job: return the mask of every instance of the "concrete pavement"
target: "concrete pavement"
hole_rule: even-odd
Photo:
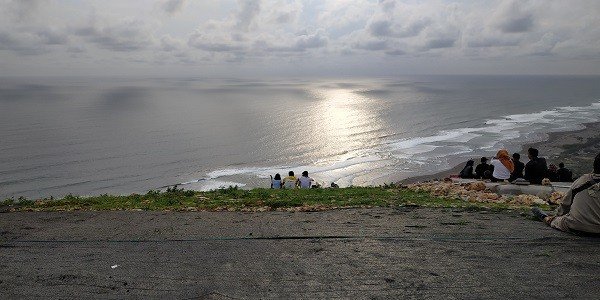
[[[132,298],[215,299],[298,298],[304,299],[327,298],[442,298],[447,299],[566,298],[597,299],[600,295],[600,239],[578,237],[556,231],[514,212],[474,212],[458,210],[404,207],[400,208],[350,209],[304,213],[273,212],[251,213],[225,212],[60,212],[52,213],[30,212],[0,214],[0,299],[41,298],[96,298],[109,299]]]

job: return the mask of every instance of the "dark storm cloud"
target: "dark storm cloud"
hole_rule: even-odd
[[[10,12],[10,17],[20,22],[27,21],[39,8],[43,3],[48,2],[47,0],[9,0],[3,8]]]
[[[383,50],[387,48],[387,41],[385,40],[372,40],[370,41],[362,41],[356,44],[355,47],[357,49],[367,50],[374,51]]]
[[[100,48],[122,52],[129,52],[148,48],[153,42],[152,36],[143,25],[137,22],[127,22],[119,24],[101,27],[94,24],[73,29],[73,33],[83,38],[89,42],[95,44]]]
[[[388,36],[392,35],[391,27],[392,23],[390,20],[385,20],[381,19],[383,20],[376,20],[371,23],[368,28],[369,32],[374,36]]]
[[[373,20],[368,26],[368,31],[372,36],[379,37],[391,37],[402,38],[413,37],[419,35],[431,22],[431,21],[424,19],[419,20],[411,22],[407,24],[395,24],[393,21],[385,19],[379,19],[377,20]]]
[[[69,39],[68,40],[68,36],[66,33],[55,30],[45,28],[37,31],[37,35],[41,38],[42,42],[48,45],[64,45],[68,43]]]
[[[283,24],[288,23],[294,20],[295,20],[296,16],[295,12],[280,12],[275,18],[275,22],[279,24]]]
[[[169,14],[174,14],[182,10],[183,7],[187,1],[188,0],[167,0],[162,3],[161,8],[166,12]]]
[[[238,52],[244,49],[244,47],[239,45],[235,45],[224,43],[204,42],[199,39],[197,40],[190,40],[189,45],[195,48],[211,52]]]
[[[453,38],[435,38],[437,39],[432,39],[427,41],[424,47],[424,50],[436,49],[449,48],[453,47],[457,41]]]
[[[515,46],[519,46],[519,39],[512,39],[496,37],[483,37],[481,38],[473,38],[467,42],[467,46],[473,48],[499,47]]]
[[[62,30],[54,28],[50,26],[43,26],[36,24],[38,20],[38,14],[41,10],[42,6],[48,0],[9,0],[0,2],[0,50],[9,51],[19,55],[38,55],[50,52],[57,46],[68,44],[69,39],[67,33]],[[2,19],[9,22],[3,24]]]
[[[504,6],[500,9],[498,14],[495,16],[498,29],[502,32],[507,33],[519,33],[528,32],[532,30],[534,26],[535,20],[533,13],[527,10],[523,7],[528,1],[512,1],[510,2],[506,2]]]
[[[4,31],[0,31],[0,50],[5,50],[13,52],[19,55],[37,55],[47,53],[51,51],[51,49],[45,46],[50,45],[61,45],[66,43],[66,37],[59,35],[47,34],[47,32],[37,33],[25,32],[15,33]]]
[[[261,0],[239,0],[238,2],[240,9],[237,15],[237,22],[236,27],[241,30],[248,30],[250,26],[255,18],[260,12],[261,4]]]
[[[244,50],[245,48],[243,45],[236,41],[231,38],[231,34],[227,35],[220,35],[216,37],[212,37],[205,34],[199,30],[190,35],[188,39],[188,45],[194,48],[210,52],[238,52]]]
[[[303,51],[307,49],[318,48],[320,48],[326,46],[328,41],[327,38],[323,37],[322,35],[317,33],[318,34],[308,35],[303,35],[297,38],[296,43],[295,41],[293,49],[294,48],[300,51]]]
[[[0,49],[7,50],[11,49],[11,45],[15,45],[17,42],[16,40],[10,33],[6,32],[0,32]]]
[[[484,4],[470,0],[437,0],[433,1],[395,0],[330,1],[296,0],[274,1],[249,0],[199,1],[177,0],[126,1],[0,0],[0,61],[4,70],[30,72],[36,68],[59,73],[67,71],[55,67],[59,65],[82,66],[82,72],[103,72],[109,66],[129,72],[129,65],[154,67],[157,63],[173,64],[173,72],[192,72],[181,64],[209,65],[220,72],[235,74],[270,63],[282,62],[281,72],[295,72],[293,64],[316,65],[324,61],[349,67],[348,60],[360,66],[350,70],[359,74],[381,62],[412,65],[411,70],[427,72],[431,64],[426,58],[435,57],[442,63],[464,60],[464,71],[483,61],[502,67],[513,60],[536,58],[540,66],[561,61],[574,61],[570,73],[595,73],[588,71],[597,68],[600,44],[599,0],[544,1],[540,0],[488,0]],[[41,55],[20,60],[17,55]]]
[[[385,54],[392,56],[399,56],[407,54],[405,51],[398,49],[394,49],[396,50],[390,50],[385,52]]]
[[[534,20],[533,15],[524,15],[526,16],[521,16],[514,18],[508,19],[503,22],[499,25],[500,30],[505,33],[518,33],[527,32],[532,29],[534,24]]]
[[[260,41],[255,44],[256,48],[265,52],[304,52],[310,49],[315,49],[325,47],[328,43],[328,39],[319,32],[314,34],[306,34],[298,36],[290,45],[279,45],[275,46],[265,41]]]

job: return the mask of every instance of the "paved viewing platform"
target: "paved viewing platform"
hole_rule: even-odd
[[[176,298],[207,299],[272,298],[495,298],[499,299],[536,298],[596,298],[600,293],[600,264],[599,239],[574,236],[554,230],[517,212],[478,212],[459,210],[401,207],[369,209],[346,209],[309,213],[270,212],[252,213],[230,212],[42,212],[7,213],[1,215],[0,271],[0,299],[33,298]]]

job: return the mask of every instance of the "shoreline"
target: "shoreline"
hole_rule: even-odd
[[[521,161],[525,163],[528,161],[526,152],[529,147],[533,147],[539,149],[541,157],[545,157],[549,164],[553,164],[557,165],[561,162],[565,163],[566,168],[570,169],[573,173],[573,179],[592,171],[592,167],[595,156],[600,152],[600,122],[592,122],[590,123],[583,123],[584,128],[572,131],[550,132],[545,134],[545,140],[524,144],[519,152],[521,155]],[[395,184],[408,184],[438,180],[442,180],[460,172],[466,163],[466,160],[455,159],[451,164],[453,167],[430,174],[399,179],[390,178],[391,180],[385,182]],[[471,158],[478,163],[480,156],[476,156]],[[10,198],[6,197],[0,200],[8,200],[17,198],[13,196]],[[41,197],[33,197],[29,199],[45,199]],[[249,189],[262,188],[259,186],[255,186]],[[124,197],[130,193],[120,194]],[[197,190],[193,188],[186,187],[190,190]],[[367,187],[376,185],[367,185]],[[174,185],[164,186],[171,187]]]
[[[561,162],[565,162],[565,167],[573,172],[573,178],[575,179],[583,174],[591,172],[594,158],[600,151],[600,122],[582,124],[585,128],[573,131],[553,132],[548,133],[545,141],[542,141],[524,144],[519,152],[521,155],[521,161],[527,163],[527,149],[530,147],[537,148],[540,152],[540,156],[546,158],[549,164],[553,163],[557,165]],[[398,183],[403,184],[408,184],[436,180],[440,180],[459,173],[465,165],[467,161],[463,161],[449,169],[443,170],[429,175],[415,176],[400,180]],[[478,163],[480,156],[472,158]]]

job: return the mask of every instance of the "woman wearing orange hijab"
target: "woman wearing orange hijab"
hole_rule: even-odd
[[[501,181],[508,180],[511,174],[514,170],[514,164],[507,150],[506,149],[502,149],[497,152],[496,157],[492,159],[490,165],[494,166],[494,170],[492,174],[492,181],[496,182],[497,181]]]

